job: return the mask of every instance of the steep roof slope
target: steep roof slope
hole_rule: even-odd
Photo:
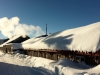
[[[14,36],[7,41],[1,45],[1,46],[5,45],[9,43],[20,43],[30,38],[27,36],[24,37],[20,35],[15,35],[17,36]]]
[[[77,28],[66,30],[54,33],[46,37],[44,37],[35,42],[34,40],[33,44],[31,39],[31,43],[29,47],[35,49],[46,49],[61,50],[75,50],[82,51],[86,52],[85,51],[89,52],[93,51],[91,52],[95,52],[95,51],[100,49],[100,22],[96,22],[98,23],[95,23],[85,26]],[[24,47],[27,45],[23,44],[23,48]]]

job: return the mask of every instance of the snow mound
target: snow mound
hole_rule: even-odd
[[[2,54],[2,52],[0,52],[0,75],[99,75],[100,73],[99,68],[100,70],[100,65],[97,66],[93,68],[89,68],[89,67],[83,64],[76,63],[66,59],[62,59],[58,61],[55,61],[39,57],[33,57],[17,53],[18,54],[11,54],[13,55],[7,54]]]
[[[0,56],[4,55],[4,53],[0,51]]]
[[[68,67],[78,69],[86,69],[91,68],[84,63],[80,63],[72,62],[71,60],[65,59],[61,59],[55,62],[52,62],[51,65],[56,65],[54,64],[59,65],[61,65],[65,67]]]

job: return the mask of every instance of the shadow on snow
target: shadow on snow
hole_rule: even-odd
[[[32,67],[22,66],[10,64],[6,63],[0,62],[0,75],[55,75],[53,72],[41,67],[36,67],[38,68]]]
[[[65,46],[72,44],[71,43],[73,39],[72,38],[73,34],[72,34],[65,36],[63,38],[63,36],[52,38],[49,38],[52,37],[54,35],[49,36],[49,37],[48,39],[48,37],[42,42],[45,42],[50,48],[51,45],[55,45],[55,48],[58,49],[69,49]],[[56,33],[55,37],[57,35]]]

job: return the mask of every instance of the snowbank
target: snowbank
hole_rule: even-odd
[[[4,53],[0,52],[0,75],[96,75],[100,74],[99,68],[100,70],[100,65],[97,66],[93,68],[89,68],[91,67],[84,65],[86,64],[82,64],[76,63],[66,59],[62,59],[58,61],[55,61],[39,57],[33,57],[25,55],[19,54],[15,54],[11,55],[7,54],[2,54]]]

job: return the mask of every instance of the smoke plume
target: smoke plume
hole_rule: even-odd
[[[20,19],[17,17],[13,17],[10,19],[9,19],[6,17],[2,18],[0,18],[0,29],[3,35],[9,38],[13,37],[11,36],[19,35],[26,36],[26,35],[30,36],[31,35],[32,36],[33,34],[33,38],[34,37],[44,34],[43,29],[42,31],[41,27],[32,25],[22,24],[19,23]]]

